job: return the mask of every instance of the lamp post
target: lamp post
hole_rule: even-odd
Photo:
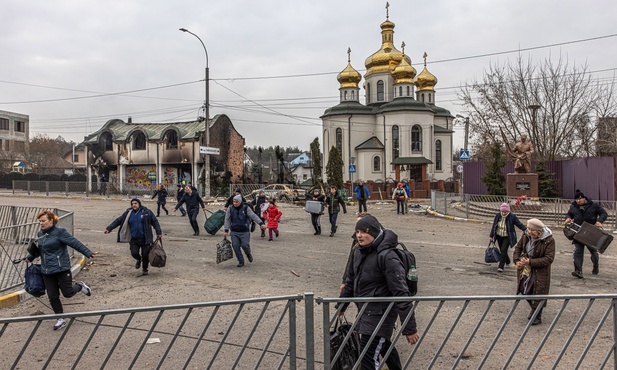
[[[208,53],[205,45],[199,36],[184,28],[179,28],[180,31],[188,33],[192,35],[198,39],[202,45],[205,53],[205,99],[204,103],[205,125],[205,146],[209,147],[210,142],[209,123],[209,64]],[[205,192],[204,197],[209,200],[210,196],[210,158],[208,153],[206,153],[205,156],[204,172],[205,176]]]

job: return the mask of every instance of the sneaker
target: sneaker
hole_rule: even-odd
[[[583,279],[583,275],[582,272],[578,271],[574,271],[570,274],[573,274],[571,275],[580,279]]]
[[[53,330],[57,330],[61,329],[65,327],[67,323],[66,322],[63,318],[59,318],[55,324],[53,328]]]
[[[503,272],[504,271],[503,268],[501,268],[501,267],[496,270],[499,272]]]
[[[244,266],[244,262],[239,262],[241,263],[238,263],[237,267],[243,267]]]
[[[598,266],[594,266],[592,272],[593,275],[598,275],[599,273],[599,268]]]
[[[148,275],[149,274],[148,270],[142,270],[142,275]]]
[[[81,286],[81,292],[86,295],[89,296],[91,296],[91,289],[85,282],[81,281],[77,283],[77,284]]]
[[[139,269],[141,266],[141,260],[137,260],[139,261],[136,261],[135,265],[135,269]]]
[[[253,258],[252,254],[248,253],[250,254],[247,254],[247,257],[249,261],[250,262],[252,263],[253,262]]]
[[[279,236],[279,232],[276,232],[275,235],[278,239]]]
[[[187,214],[182,214],[181,217],[185,217],[186,215]]]
[[[332,231],[329,236],[332,237],[334,236],[334,234]]]
[[[270,242],[274,240],[271,238],[267,240],[270,241]]]

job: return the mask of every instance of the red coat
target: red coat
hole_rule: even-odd
[[[263,218],[267,220],[267,228],[272,229],[277,229],[279,221],[282,215],[282,212],[274,205],[270,205],[263,213]]]

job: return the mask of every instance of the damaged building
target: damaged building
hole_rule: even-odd
[[[163,184],[167,187],[183,182],[192,182],[199,185],[203,173],[205,158],[200,152],[200,147],[205,145],[205,126],[203,121],[164,123],[134,123],[130,117],[127,123],[120,119],[109,120],[96,132],[85,137],[84,142],[87,174],[89,178],[105,176],[109,186],[114,187],[121,192],[125,189],[151,189],[153,185]],[[238,132],[227,115],[221,114],[210,119],[210,139],[209,146],[220,149],[220,155],[210,155],[211,181],[213,186],[222,181],[240,181],[243,176],[243,164],[245,140]]]

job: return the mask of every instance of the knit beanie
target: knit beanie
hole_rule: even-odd
[[[536,218],[532,218],[527,221],[527,226],[529,229],[536,230],[543,230],[543,229],[545,226],[543,222]]]
[[[139,198],[136,197],[131,199],[131,204],[134,201],[136,201],[139,205],[141,208],[142,204]]]
[[[373,237],[376,238],[381,234],[382,228],[380,223],[374,216],[367,215],[358,220],[356,224],[355,229],[367,233]]]
[[[510,208],[509,204],[505,203],[502,203],[500,207],[500,211],[503,211],[510,212]]]
[[[576,189],[574,197],[575,200],[582,198],[585,198],[585,195],[578,189]]]
[[[233,201],[243,202],[242,201],[242,197],[240,195],[236,195],[233,197]]]

